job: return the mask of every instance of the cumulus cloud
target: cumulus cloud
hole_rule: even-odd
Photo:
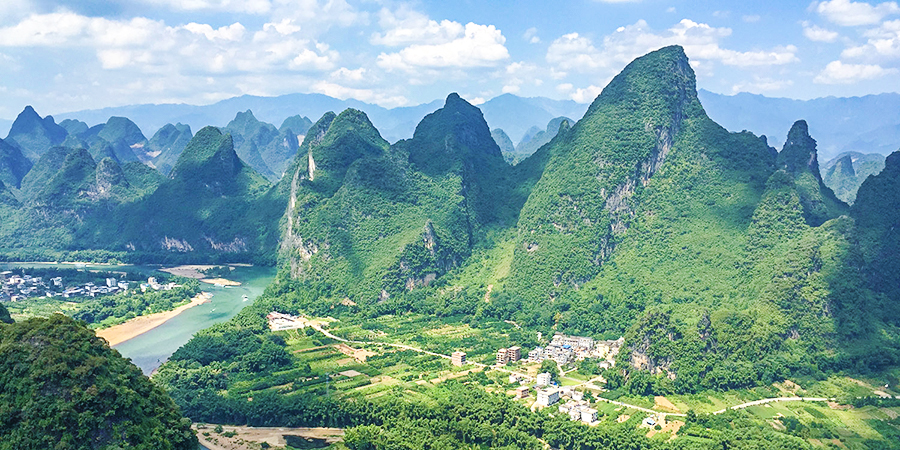
[[[200,24],[192,22],[184,26],[185,29],[195,34],[201,34],[210,40],[238,41],[242,39],[246,30],[244,26],[238,22],[231,25],[220,27],[216,29],[207,24]]]
[[[238,13],[261,14],[268,13],[272,8],[272,3],[268,0],[139,0],[145,3],[160,6],[177,10],[196,11],[201,10]]]
[[[400,46],[411,44],[441,44],[451,41],[465,32],[465,27],[460,23],[447,20],[439,22],[429,19],[426,15],[412,10],[404,6],[394,12],[384,7],[379,13],[379,25],[384,31],[380,33],[374,33],[370,40],[373,45]]]
[[[804,36],[811,41],[820,42],[833,42],[838,39],[839,33],[813,25],[809,24],[809,22],[802,22]]]
[[[388,70],[400,70],[411,71],[417,68],[460,68],[489,67],[494,66],[509,58],[509,53],[505,46],[505,38],[500,31],[492,25],[483,25],[468,23],[462,32],[449,37],[445,42],[430,44],[416,44],[410,45],[395,53],[381,53],[377,59],[378,66]]]
[[[862,2],[855,2],[848,0],[832,0],[818,3],[815,8],[817,12],[831,22],[843,26],[851,26],[870,25],[878,23],[886,16],[900,13],[900,6],[894,1],[880,3],[874,6],[868,3]]]
[[[732,33],[731,29],[715,27],[685,19],[662,33],[651,29],[645,21],[641,20],[632,25],[618,28],[615,33],[604,37],[601,47],[595,46],[592,40],[577,33],[570,33],[555,40],[548,49],[546,60],[558,69],[565,71],[593,72],[604,68],[617,68],[648,52],[669,45],[678,44],[683,46],[688,56],[696,63],[716,62],[726,65],[739,67],[781,65],[799,61],[796,55],[798,49],[793,46],[776,47],[769,50],[739,51],[723,48],[719,42]]]
[[[312,90],[316,92],[340,99],[346,99],[351,98],[371,103],[375,103],[387,107],[394,107],[407,105],[410,101],[402,95],[393,95],[372,89],[353,88],[326,81],[320,81],[312,84]]]
[[[571,99],[579,103],[587,103],[591,102],[601,93],[603,88],[594,85],[590,85],[589,87],[576,89],[570,96]]]
[[[536,44],[541,42],[540,38],[537,35],[537,28],[533,27],[527,29],[523,35],[523,39],[532,44]]]
[[[869,61],[880,61],[882,62],[894,60],[900,58],[900,20],[894,20],[885,22],[878,27],[867,31],[863,34],[868,38],[865,44],[857,46],[852,46],[844,50],[841,56],[845,58],[863,59]]]
[[[249,38],[246,28],[239,22],[216,28],[206,24],[192,22],[182,26],[167,26],[164,22],[141,18],[118,20],[85,16],[70,12],[59,12],[48,14],[34,14],[12,26],[0,28],[0,46],[17,47],[58,47],[81,48],[95,52],[102,68],[111,70],[132,67],[144,73],[193,73],[262,72],[274,70],[332,70],[340,55],[323,44],[305,39],[285,36],[292,28],[291,22],[267,24]]]
[[[850,84],[862,81],[875,79],[890,75],[897,74],[899,70],[892,68],[884,68],[878,65],[858,64],[846,64],[838,60],[830,62],[821,73],[815,77],[814,82],[821,84]]]
[[[758,94],[763,94],[784,89],[793,85],[793,81],[784,79],[774,79],[770,78],[754,77],[754,81],[747,81],[736,84],[732,86],[732,93],[747,92]]]

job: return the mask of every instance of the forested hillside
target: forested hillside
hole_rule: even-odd
[[[55,314],[48,318],[7,324],[4,307],[0,306],[0,449],[70,448],[77,449],[140,448],[195,450],[198,442],[190,428],[190,421],[184,418],[165,392],[144,376],[139,369],[121,356],[82,324],[60,314]]]

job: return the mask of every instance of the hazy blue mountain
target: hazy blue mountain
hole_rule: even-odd
[[[560,116],[553,119],[549,122],[545,130],[539,130],[535,133],[527,133],[516,147],[515,151],[523,156],[527,156],[532,154],[539,148],[552,140],[558,133],[563,121],[567,121],[570,126],[576,122],[564,116]]]
[[[158,130],[150,140],[147,145],[147,154],[152,158],[151,162],[161,173],[167,175],[171,170],[181,153],[193,136],[190,126],[180,123],[173,125],[170,122]]]
[[[18,146],[29,159],[35,160],[50,148],[63,142],[68,134],[64,128],[56,124],[52,115],[41,118],[31,106],[26,106],[22,113],[20,113],[12,125],[6,140]]]
[[[834,191],[835,195],[843,201],[852,204],[855,200],[857,191],[861,185],[869,176],[880,173],[885,165],[885,156],[877,153],[864,154],[857,152],[845,152],[828,161],[822,165],[823,182]]]
[[[114,116],[109,118],[106,123],[96,125],[81,133],[76,136],[83,145],[75,145],[74,148],[86,146],[94,158],[98,160],[111,155],[120,162],[140,161],[144,162],[149,161],[145,148],[148,141],[138,126],[132,121],[125,117]]]
[[[181,104],[165,104],[159,105],[145,104],[71,112],[57,115],[62,119],[71,118],[91,123],[101,123],[111,116],[122,116],[130,118],[143,130],[156,130],[168,123],[182,122],[197,130],[207,125],[222,126],[234,118],[237,112],[251,110],[260,121],[276,124],[296,115],[303,117],[320,117],[328,111],[342,111],[349,108],[363,110],[385,139],[391,142],[412,137],[416,126],[424,116],[442,106],[444,100],[437,100],[421,105],[388,109],[353,99],[341,100],[321,94],[289,94],[275,97],[263,97],[246,95],[225,100],[209,105],[198,106]],[[542,127],[551,119],[558,116],[581,117],[588,106],[569,101],[561,101],[538,97],[534,98],[524,98],[509,94],[505,94],[479,105],[490,128],[503,128],[516,144],[525,131],[532,126]]]
[[[18,147],[5,141],[0,138],[0,181],[11,187],[19,188],[21,183],[22,179],[32,167],[32,162],[26,158]]]
[[[285,119],[279,129],[280,133],[288,129],[292,130],[296,135],[305,135],[309,128],[312,127],[313,123],[308,117],[298,115],[294,115]]]
[[[775,147],[783,146],[783,141],[773,141],[780,139],[796,120],[804,119],[809,123],[810,133],[816,137],[820,154],[824,159],[831,159],[840,153],[849,151],[886,154],[897,149],[900,144],[900,94],[892,93],[845,98],[828,97],[805,101],[781,98],[770,98],[759,95],[745,93],[729,96],[700,90],[699,97],[709,116],[726,128],[733,131],[749,130],[755,133],[766,135]]]
[[[240,159],[264,176],[270,179],[278,179],[274,171],[266,162],[262,156],[265,147],[279,137],[279,133],[273,124],[259,121],[250,109],[244,112],[238,112],[234,119],[224,128],[222,132],[231,133],[235,150]]]
[[[504,94],[490,100],[479,106],[483,113],[486,121],[493,128],[502,128],[513,140],[517,144],[522,141],[525,134],[531,127],[536,126],[541,127],[557,116],[582,117],[587,109],[588,105],[580,104],[570,100],[566,101],[559,101],[539,97],[535,98],[528,98],[520,97],[510,94]]]
[[[65,119],[58,124],[67,131],[70,136],[74,135],[78,135],[88,131],[89,127],[86,123],[76,119]]]

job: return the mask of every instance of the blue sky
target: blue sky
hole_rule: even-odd
[[[741,92],[804,99],[827,96],[851,96],[900,91],[900,6],[895,2],[836,0],[809,3],[789,1],[571,0],[564,2],[528,1],[254,0],[2,0],[0,10],[0,118],[11,119],[29,103],[43,114],[139,103],[175,103],[206,104],[244,94],[271,96],[299,92],[315,92],[393,107],[426,103],[454,91],[476,104],[504,93],[590,102],[608,81],[632,59],[664,45],[683,44],[698,77],[698,87],[725,94]]]

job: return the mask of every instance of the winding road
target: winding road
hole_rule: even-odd
[[[306,324],[327,337],[342,342],[363,345],[385,345],[421,353],[450,360],[451,356],[437,353],[404,344],[372,341],[359,341],[342,338],[331,333],[314,323],[307,321]],[[801,401],[815,401],[819,402],[830,401],[837,401],[833,398],[815,397],[775,397],[751,401],[732,406],[713,412],[713,416],[722,414],[729,410],[736,410],[759,405],[776,402]],[[596,401],[602,401],[640,411],[650,414],[680,417],[686,417],[685,413],[675,413],[663,412],[639,406],[600,397],[596,397]],[[526,374],[509,370],[501,367],[490,366],[486,364],[475,362],[468,363],[478,367],[486,368],[491,367],[496,370],[511,374],[515,374],[526,379],[533,380],[534,378]],[[598,379],[596,378],[578,385],[594,389],[602,389],[592,383]]]

